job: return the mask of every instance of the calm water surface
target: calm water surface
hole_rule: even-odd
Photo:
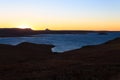
[[[95,45],[103,43],[109,40],[111,40],[117,37],[120,37],[120,33],[108,33],[108,35],[99,35],[96,33],[91,33],[87,34],[42,34],[36,35],[33,37],[18,37],[4,38],[0,38],[0,44],[9,44],[16,45],[22,42],[30,42],[40,44],[52,44],[56,46],[57,47],[53,48],[53,51],[56,52],[62,52],[75,49],[80,48],[87,45]]]

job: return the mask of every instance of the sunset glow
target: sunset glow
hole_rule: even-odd
[[[16,28],[19,28],[24,29],[28,28],[32,28],[30,26],[26,25],[21,25]]]
[[[51,29],[52,30],[115,30],[120,30],[120,4],[120,0],[0,0],[0,28],[16,28],[14,27],[23,28],[31,28],[35,30],[43,30],[47,28]],[[23,26],[17,26],[21,24],[25,24],[32,25],[32,26],[33,27],[21,25]]]

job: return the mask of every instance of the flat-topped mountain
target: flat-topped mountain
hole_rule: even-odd
[[[14,28],[1,28],[0,31],[0,37],[15,37],[24,36],[28,36],[33,34],[33,30],[29,28],[24,29]]]

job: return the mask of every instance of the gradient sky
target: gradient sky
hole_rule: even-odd
[[[10,28],[16,27],[20,25],[27,25],[31,26],[32,29],[41,30],[48,28],[52,30],[120,30],[120,0],[0,0],[0,28],[5,28],[12,27]]]

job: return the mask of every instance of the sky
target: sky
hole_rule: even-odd
[[[116,30],[116,31],[120,30],[120,0],[0,0],[0,28],[16,28],[21,25],[26,25],[30,27],[35,30],[43,30],[47,28],[51,29],[52,30]]]

